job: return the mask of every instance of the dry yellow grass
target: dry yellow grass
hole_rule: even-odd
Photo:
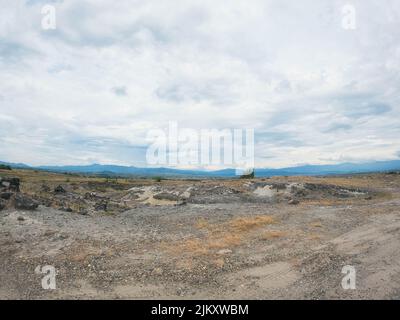
[[[270,216],[255,216],[253,217],[241,217],[233,219],[230,223],[230,225],[234,230],[241,231],[246,231],[266,225],[271,224],[275,222],[274,218]]]
[[[322,223],[318,221],[316,222],[314,222],[310,224],[311,227],[316,228],[322,228]]]
[[[245,241],[250,238],[252,229],[253,230],[276,222],[272,216],[247,216],[245,217],[239,217],[226,222],[212,225],[204,218],[199,219],[195,224],[195,228],[205,231],[204,237],[194,237],[183,241],[179,243],[164,243],[162,247],[169,252],[178,255],[200,256],[214,254],[219,250],[236,247],[240,245]]]
[[[236,246],[240,245],[243,240],[243,235],[239,234],[235,234],[225,233],[219,236],[215,237],[210,237],[207,242],[207,248],[213,250],[211,249],[217,250]]]
[[[71,184],[69,185],[84,183],[94,183],[105,184],[104,191],[107,191],[106,185],[108,181],[124,186],[128,187],[133,184],[138,183],[141,185],[154,185],[154,179],[127,178],[109,179],[103,177],[79,175],[80,174],[72,174],[56,173],[37,170],[19,169],[14,169],[12,170],[0,170],[0,176],[17,177],[21,180],[21,188],[23,192],[32,193],[30,192],[38,193],[42,184],[46,184],[52,187],[62,184]],[[182,182],[172,180],[170,181],[162,181],[161,184],[177,184]],[[101,188],[100,184],[97,188]]]
[[[234,234],[219,234],[215,235],[211,235],[204,238],[193,238],[187,239],[177,244],[175,243],[164,243],[163,248],[172,253],[178,255],[185,254],[193,256],[198,256],[207,255],[221,249],[229,248],[234,247],[240,245],[243,239],[242,235]]]
[[[208,251],[204,244],[200,239],[196,238],[191,238],[193,239],[187,239],[177,246],[173,246],[172,249],[173,251],[177,250],[179,252],[184,252],[182,253],[188,252],[192,253],[194,255],[203,255],[208,253]]]
[[[319,240],[321,239],[321,235],[317,234],[310,234],[308,237],[309,240]]]
[[[204,229],[209,228],[209,224],[208,221],[203,218],[202,218],[198,220],[195,225],[196,227],[196,228],[200,229]]]
[[[268,240],[275,239],[287,236],[288,234],[287,232],[278,230],[270,230],[265,232],[261,235],[261,239],[264,240]]]

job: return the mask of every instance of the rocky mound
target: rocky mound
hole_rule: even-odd
[[[17,178],[12,178],[0,177],[0,210],[10,207],[14,207],[21,210],[35,210],[39,204],[28,196],[20,192],[20,180]]]

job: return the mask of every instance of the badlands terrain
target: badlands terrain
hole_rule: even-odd
[[[28,170],[0,170],[0,299],[101,299],[106,298],[129,299],[400,299],[400,176],[397,172],[323,177],[280,177],[257,179],[205,180],[177,180],[89,177]],[[41,285],[43,275],[36,272],[37,266],[53,265],[56,270],[56,290],[44,290]],[[342,289],[342,268],[348,264],[356,269],[356,290]]]

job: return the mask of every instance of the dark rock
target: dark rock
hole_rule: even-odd
[[[288,204],[292,205],[296,205],[300,203],[297,199],[292,199],[288,201]]]
[[[11,191],[18,192],[20,191],[19,186],[20,188],[20,179],[18,178],[8,178],[2,177],[4,178],[0,178],[0,190],[7,191]]]
[[[13,193],[9,192],[3,192],[1,193],[0,194],[0,199],[9,200],[11,197]]]
[[[307,196],[307,192],[305,191],[306,190],[300,189],[295,192],[293,193],[298,197],[305,197]]]
[[[272,189],[276,189],[277,191],[281,190],[285,190],[287,188],[287,184],[285,183],[272,183],[271,186]]]
[[[57,238],[59,240],[64,240],[68,238],[69,236],[66,234],[59,234]]]
[[[182,201],[178,201],[176,204],[176,206],[182,206],[187,204],[186,200],[180,200]]]
[[[328,196],[340,198],[346,199],[344,198],[356,197],[355,193],[365,193],[366,191],[356,188],[349,188],[335,185],[323,184],[319,184],[305,183],[304,188],[308,190],[313,192],[313,194],[318,194],[321,196]]]
[[[88,211],[84,209],[81,208],[78,212],[78,214],[83,215],[87,215],[88,213]]]
[[[178,201],[179,199],[180,198],[176,195],[171,193],[163,192],[161,193],[159,193],[153,196],[155,199],[160,200]]]
[[[24,217],[20,216],[18,216],[17,220],[19,221],[23,221],[26,219]]]
[[[2,199],[0,199],[0,211],[4,209],[6,206],[6,201]]]
[[[323,185],[319,185],[310,183],[306,183],[304,184],[304,188],[305,188],[309,190],[314,191],[319,189],[323,189]]]
[[[54,190],[55,193],[66,193],[66,190],[60,185],[58,185]]]
[[[41,201],[40,201],[42,205],[48,207],[52,207],[53,202],[49,199],[41,199]]]
[[[16,209],[29,210],[34,210],[38,207],[38,203],[29,197],[23,194],[19,193],[18,192],[15,196],[15,207]]]
[[[108,198],[97,195],[95,192],[88,192],[86,193],[85,194],[83,198],[86,200],[96,201],[101,200],[105,200]]]
[[[107,209],[107,205],[108,205],[106,201],[102,201],[95,204],[95,210],[98,211],[106,211]]]
[[[96,193],[92,192],[86,192],[84,196],[84,199],[87,200],[91,200],[96,198]]]

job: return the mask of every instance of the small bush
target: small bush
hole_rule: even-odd
[[[2,164],[0,164],[0,170],[12,170],[11,166]]]
[[[255,173],[253,169],[252,171],[250,171],[247,173],[241,175],[240,178],[241,179],[254,179],[255,175]]]

